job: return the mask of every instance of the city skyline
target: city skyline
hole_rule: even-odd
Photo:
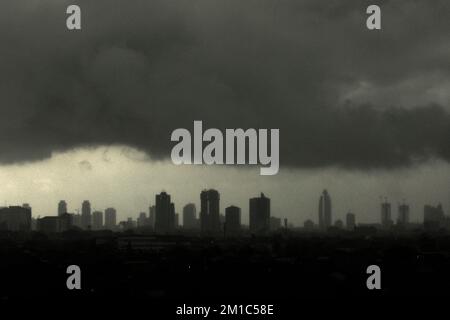
[[[163,191],[155,195],[154,204],[149,204],[147,212],[143,211],[129,215],[124,219],[117,218],[117,210],[113,207],[109,207],[103,210],[92,209],[90,200],[84,200],[81,204],[81,210],[69,211],[67,200],[61,199],[56,206],[56,214],[43,216],[37,215],[30,215],[34,219],[66,216],[68,214],[72,215],[73,223],[85,230],[89,229],[96,230],[107,228],[114,228],[125,221],[136,223],[134,227],[151,226],[156,233],[172,233],[180,226],[186,229],[197,230],[204,235],[219,235],[223,232],[224,222],[229,215],[234,227],[239,220],[239,225],[246,225],[250,227],[250,232],[257,234],[267,234],[271,230],[272,218],[278,219],[287,223],[292,227],[304,227],[309,229],[312,225],[318,230],[325,231],[332,227],[352,226],[359,225],[370,225],[375,223],[371,222],[358,220],[358,215],[350,209],[345,215],[345,219],[333,218],[333,202],[326,188],[319,195],[318,212],[316,219],[305,219],[302,225],[295,225],[285,217],[271,214],[270,204],[271,200],[262,193],[257,197],[249,198],[248,209],[248,223],[242,223],[242,208],[232,204],[220,211],[220,192],[213,189],[203,189],[200,193],[200,206],[198,212],[194,201],[186,204],[180,208],[176,208],[170,193]],[[424,205],[421,214],[423,219],[415,220],[410,220],[410,205],[404,201],[397,204],[389,202],[387,197],[380,197],[379,221],[374,222],[384,229],[388,229],[395,225],[405,226],[411,223],[426,223],[427,219],[434,221],[442,219],[447,215],[441,202],[434,204],[428,203]],[[5,206],[0,208],[26,208],[32,210],[30,203],[24,203],[20,205]]]

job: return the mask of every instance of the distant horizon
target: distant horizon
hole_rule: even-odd
[[[345,221],[346,212],[355,213],[357,223],[377,223],[380,219],[380,197],[387,197],[392,206],[392,216],[395,221],[397,214],[397,206],[404,201],[411,206],[410,221],[420,223],[423,219],[423,205],[436,205],[441,203],[447,215],[449,210],[447,190],[422,190],[419,185],[418,189],[422,199],[414,199],[403,191],[399,195],[397,186],[386,192],[373,192],[373,196],[369,193],[368,198],[355,199],[355,195],[362,191],[347,185],[349,173],[337,172],[346,178],[342,180],[346,189],[336,187],[339,181],[329,180],[330,184],[321,183],[322,179],[318,179],[323,173],[309,172],[309,180],[296,182],[294,177],[301,179],[301,173],[291,169],[281,168],[275,189],[262,186],[254,167],[237,169],[228,167],[200,166],[193,168],[179,167],[164,161],[153,161],[138,151],[124,147],[101,147],[78,150],[54,155],[50,160],[11,167],[7,170],[13,174],[5,178],[5,173],[0,166],[0,177],[3,181],[10,180],[0,192],[0,201],[9,205],[21,205],[28,202],[32,208],[33,217],[56,215],[58,202],[64,199],[67,203],[69,213],[75,213],[79,209],[83,200],[90,200],[93,211],[102,211],[111,206],[117,210],[118,220],[125,220],[130,217],[134,219],[142,212],[148,213],[148,207],[154,204],[156,194],[164,190],[171,195],[176,207],[176,212],[182,215],[182,207],[188,203],[194,203],[199,213],[199,199],[201,190],[210,188],[218,190],[221,196],[221,214],[229,205],[236,205],[242,209],[242,222],[248,224],[248,202],[251,197],[257,197],[262,192],[272,200],[271,215],[282,219],[287,218],[290,223],[300,227],[307,220],[318,221],[318,201],[323,188],[330,192],[333,208],[333,222],[339,219]],[[402,179],[410,177],[418,171],[433,172],[429,167],[420,169],[406,169]],[[125,194],[118,181],[129,188],[137,181],[136,188]],[[186,172],[192,180],[191,184],[183,180],[183,175],[177,176],[180,170]],[[298,192],[290,190],[293,184],[306,186]],[[67,188],[73,190],[72,195],[64,190],[64,183],[72,181]],[[214,179],[204,179],[205,172],[214,173]],[[308,190],[306,181],[314,181],[314,186]],[[383,182],[391,172],[381,172]],[[234,186],[231,177],[239,181],[239,186]],[[124,166],[132,168],[132,172],[121,170]],[[366,177],[377,180],[377,173]],[[225,184],[222,178],[224,174],[229,178]],[[358,174],[352,180],[357,182],[360,178]],[[179,178],[182,185],[175,186]],[[27,196],[18,189],[26,190]],[[66,168],[71,168],[70,172],[64,172]],[[15,184],[16,192],[11,192]],[[401,185],[401,179],[395,182]],[[291,197],[296,194],[296,201]],[[62,169],[54,171],[54,167]],[[442,180],[447,180],[443,175]]]

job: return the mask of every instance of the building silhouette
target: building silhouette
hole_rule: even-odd
[[[137,220],[137,227],[144,227],[148,225],[148,220],[146,214],[146,212],[141,212],[140,211],[139,216]]]
[[[319,228],[323,230],[327,230],[332,224],[332,207],[331,198],[327,190],[324,190],[321,195],[319,201],[319,209],[318,213],[319,221]]]
[[[149,224],[153,229],[155,225],[155,213],[156,209],[154,205],[150,206],[149,207]]]
[[[58,206],[58,210],[57,211],[59,217],[61,215],[68,212],[67,209],[67,205],[66,201],[62,200],[60,202],[59,200]]]
[[[201,230],[202,234],[211,235],[216,235],[221,232],[220,217],[220,196],[218,191],[213,189],[202,191],[200,195],[201,204],[200,213],[200,220]]]
[[[271,231],[275,231],[281,229],[281,218],[271,216],[270,219],[270,229]]]
[[[174,226],[175,229],[178,229],[179,227],[179,214],[177,213],[175,213]]]
[[[409,222],[409,216],[410,208],[408,204],[402,203],[404,204],[399,205],[398,210],[398,216],[397,223],[400,225],[407,225]]]
[[[354,230],[356,225],[356,221],[355,214],[354,214],[350,212],[346,214],[346,227],[347,229],[352,231]]]
[[[91,206],[89,201],[88,200],[84,200],[82,204],[81,221],[81,225],[83,229],[87,230],[91,228],[92,221],[91,212]]]
[[[391,204],[385,200],[385,201],[381,203],[381,224],[382,228],[390,228],[393,224],[393,222],[391,216]]]
[[[189,229],[194,230],[192,229],[197,229],[197,225],[196,208],[195,204],[191,203],[189,203],[183,207],[183,225],[184,229]]]
[[[436,231],[441,228],[443,227],[445,221],[445,217],[442,205],[438,204],[435,208],[435,206],[427,205],[424,206],[424,227],[428,230],[432,231]]]
[[[73,215],[66,213],[64,213],[58,216],[48,216],[41,218],[37,219],[37,230],[43,233],[49,234],[63,232],[71,229],[73,225]]]
[[[262,192],[260,197],[255,198],[251,198],[249,201],[250,225],[249,226],[251,233],[261,235],[267,234],[270,230],[270,199],[266,197]]]
[[[6,207],[0,208],[0,230],[17,231],[31,231],[31,207],[27,206],[10,206]]]
[[[94,211],[92,215],[92,229],[94,230],[98,230],[103,229],[103,212],[101,211]]]
[[[115,228],[117,224],[117,216],[116,209],[112,208],[107,208],[105,211],[105,228],[111,230],[115,229]]]
[[[314,222],[311,220],[309,219],[305,221],[304,224],[304,229],[308,231],[312,231],[314,228]]]
[[[335,221],[334,226],[334,227],[338,229],[342,229],[344,228],[344,224],[342,220],[339,219]]]
[[[240,234],[241,230],[241,210],[239,207],[235,206],[230,206],[225,209],[225,228],[224,232],[226,236],[236,236]]]
[[[173,232],[175,228],[175,212],[174,205],[171,201],[170,195],[165,192],[161,192],[160,194],[156,195],[155,216],[155,231],[158,233],[164,233],[164,234]]]

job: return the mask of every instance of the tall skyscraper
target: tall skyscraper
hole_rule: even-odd
[[[326,231],[332,224],[332,207],[331,198],[327,190],[324,190],[321,195],[319,201],[319,210],[318,214],[319,218],[319,228]]]
[[[270,231],[270,199],[266,197],[262,192],[260,197],[254,198],[249,199],[250,225],[249,223],[250,232],[252,233],[261,235],[266,234]]]
[[[385,200],[385,201],[381,203],[381,224],[383,228],[388,228],[392,226],[393,222],[391,218],[391,204]]]
[[[158,233],[169,233],[174,231],[175,225],[175,210],[174,205],[171,201],[170,195],[165,192],[161,192],[160,194],[156,195],[155,216],[155,231]]]
[[[114,230],[116,227],[117,221],[116,223],[117,218],[117,214],[115,209],[113,208],[107,208],[105,211],[105,228],[110,230]]]
[[[92,215],[92,229],[95,230],[99,230],[103,229],[103,212],[101,211],[94,211]]]
[[[178,229],[179,227],[179,214],[177,213],[175,213],[174,226],[175,229]]]
[[[88,200],[84,200],[86,201],[83,201],[82,206],[81,218],[82,228],[86,230],[90,228],[92,223],[91,210],[91,206],[89,201]]]
[[[189,203],[183,207],[183,227],[186,229],[196,229],[197,227],[196,207],[194,203]]]
[[[398,218],[397,223],[400,225],[407,225],[409,222],[409,212],[410,208],[408,204],[402,203],[404,204],[399,205],[398,210]]]
[[[235,206],[230,206],[225,209],[225,235],[228,236],[238,236],[241,230],[241,210],[239,207]]]
[[[218,191],[213,189],[202,191],[200,196],[201,204],[200,217],[201,233],[211,235],[216,235],[221,233],[220,217],[220,196]]]
[[[349,230],[354,230],[356,225],[356,223],[355,214],[354,214],[350,212],[346,214],[346,228]]]
[[[153,229],[155,225],[155,213],[156,209],[154,205],[153,205],[149,207],[149,224]]]
[[[58,207],[58,216],[62,216],[61,215],[68,212],[67,209],[67,205],[66,201],[62,200],[60,202],[59,200]]]

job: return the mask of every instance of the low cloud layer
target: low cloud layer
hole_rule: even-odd
[[[270,1],[204,0],[121,1],[117,0],[77,1],[82,10],[82,31],[68,31],[65,26],[67,2],[50,0],[25,2],[9,0],[0,3],[0,142],[2,163],[26,162],[48,158],[55,151],[69,150],[81,146],[110,145],[127,145],[144,151],[157,160],[170,157],[170,132],[179,127],[192,128],[193,120],[202,120],[207,127],[228,128],[280,128],[281,165],[296,167],[339,166],[349,168],[395,168],[434,157],[450,161],[450,71],[449,58],[450,3],[446,1],[379,1],[382,11],[382,31],[370,31],[365,28],[365,9],[369,3],[358,1],[275,0]]]

